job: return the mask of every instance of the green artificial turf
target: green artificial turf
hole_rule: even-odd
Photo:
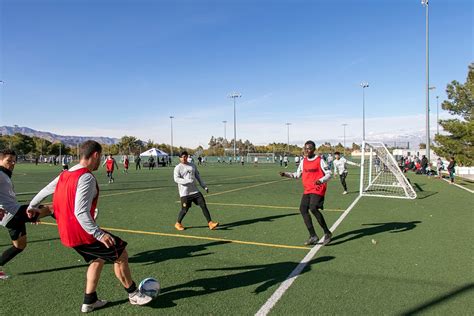
[[[309,237],[298,210],[302,190],[301,181],[278,177],[279,166],[261,164],[257,167],[236,165],[212,164],[200,168],[200,173],[211,191],[205,195],[213,220],[221,222],[221,230],[210,231],[198,206],[192,207],[183,222],[186,230],[178,233],[173,227],[180,207],[177,189],[172,179],[172,168],[136,171],[132,168],[127,175],[116,171],[116,182],[108,185],[103,167],[96,174],[100,185],[99,214],[98,223],[127,241],[132,273],[136,282],[151,275],[161,282],[162,292],[156,301],[145,307],[130,306],[125,292],[114,277],[111,264],[104,268],[98,290],[99,296],[112,302],[95,314],[143,314],[254,315],[309,251],[302,244]],[[437,179],[409,174],[410,179],[415,185],[419,198],[413,201],[367,197],[361,199],[335,232],[333,244],[321,249],[270,313],[275,315],[342,314],[403,314],[417,311],[438,314],[467,314],[474,309],[473,298],[473,197],[470,193]],[[36,315],[45,314],[79,314],[87,266],[79,255],[60,244],[55,225],[28,225],[29,244],[26,250],[4,267],[13,277],[0,283],[2,314]],[[19,201],[25,203],[60,171],[58,167],[18,164],[15,170],[13,180]],[[349,194],[343,195],[338,178],[330,181],[326,198],[324,216],[331,226],[357,196],[358,169],[351,169],[348,178]],[[0,238],[1,251],[11,243],[4,228]],[[317,231],[321,236],[321,230],[314,219]],[[293,164],[287,171],[296,170]]]

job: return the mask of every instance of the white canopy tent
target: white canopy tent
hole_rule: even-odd
[[[168,157],[169,155],[165,152],[159,149],[155,148],[152,148],[140,154],[140,157],[148,157],[150,156],[162,158],[160,157]]]

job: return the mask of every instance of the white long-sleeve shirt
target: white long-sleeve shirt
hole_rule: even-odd
[[[74,213],[79,223],[84,230],[98,240],[101,239],[104,234],[92,217],[90,212],[93,200],[98,194],[97,190],[96,179],[91,173],[85,173],[79,178],[76,191]],[[28,208],[37,208],[42,201],[47,197],[53,194],[56,188],[56,186],[59,180],[59,176],[58,176],[40,191],[31,201]],[[69,171],[73,171],[84,168],[82,165],[78,164],[69,169]]]
[[[196,179],[204,190],[207,186],[201,178],[196,166],[192,163],[186,163],[188,164],[179,163],[174,169],[174,181],[178,184],[178,188],[180,197],[188,196],[199,192],[199,191],[195,183]]]
[[[358,164],[353,162],[349,161],[343,157],[338,158],[340,159],[334,159],[333,161],[334,169],[334,173],[337,174],[341,175],[346,172],[347,172],[346,164],[354,165],[355,166],[359,166]]]

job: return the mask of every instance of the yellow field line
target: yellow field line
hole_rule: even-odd
[[[299,209],[298,207],[292,206],[280,206],[264,205],[244,204],[224,203],[206,202],[206,204],[212,205],[231,206],[250,207],[262,208],[279,209]],[[324,209],[324,211],[341,212],[345,211],[342,209]]]
[[[219,180],[214,180],[209,182],[209,183],[213,183],[225,180],[225,181],[238,179],[249,178],[261,176],[261,174],[257,174],[257,175],[244,176],[229,178],[227,178]]]
[[[116,228],[112,228],[102,227],[104,230],[136,234],[145,235],[152,235],[169,237],[173,237],[194,239],[216,241],[220,241],[232,243],[249,245],[269,247],[276,248],[297,249],[301,249],[306,251],[311,248],[306,247],[276,244],[263,243],[257,242],[252,242],[220,238],[206,237],[189,235],[164,233],[143,231],[132,230]],[[44,225],[57,226],[57,224],[48,222],[40,222]]]

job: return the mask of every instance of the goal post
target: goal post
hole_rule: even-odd
[[[417,195],[411,184],[400,169],[395,159],[390,153],[383,143],[375,142],[363,142],[361,150],[361,164],[360,187],[360,196],[373,196],[394,198],[415,199]]]
[[[254,163],[256,158],[258,159],[258,163],[275,163],[275,154],[273,153],[248,153],[247,156],[247,163]]]

